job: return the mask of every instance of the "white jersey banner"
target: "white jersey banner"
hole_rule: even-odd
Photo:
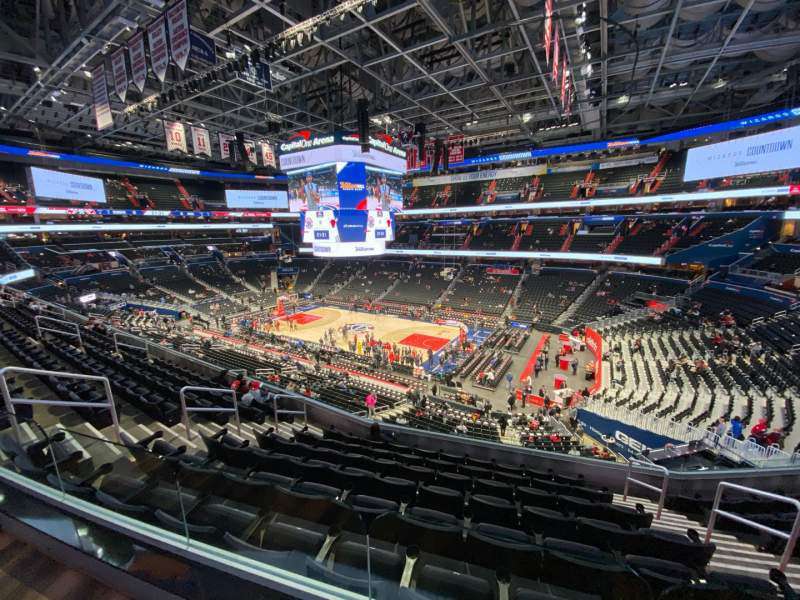
[[[120,99],[125,102],[127,90],[129,82],[125,57],[125,47],[122,47],[111,56],[111,60],[112,78],[115,92]]]
[[[113,116],[110,105],[108,92],[105,67],[105,63],[101,63],[92,70],[92,86],[93,108],[96,126],[98,131],[103,130],[113,125]]]
[[[191,46],[189,25],[186,0],[179,0],[172,7],[168,8],[166,14],[169,33],[169,42],[171,57],[174,62],[182,71],[185,69],[189,56]]]
[[[133,35],[128,42],[128,49],[133,83],[140,92],[144,91],[147,75],[147,64],[144,40],[144,33],[140,31]]]
[[[253,164],[256,165],[258,164],[256,150],[256,146],[254,141],[250,140],[245,140],[244,143],[245,152],[248,160]]]
[[[192,143],[193,149],[195,154],[205,154],[210,157],[212,156],[209,131],[200,127],[192,126],[191,129]]]
[[[221,159],[229,159],[232,154],[232,147],[235,140],[235,136],[228,134],[222,133],[218,133],[220,148]]]
[[[275,168],[277,167],[274,151],[271,144],[268,142],[261,142],[260,145],[263,165]]]
[[[800,167],[800,126],[797,126],[745,137],[734,140],[688,149],[683,181],[692,181],[773,171],[791,170]]]
[[[188,153],[184,126],[182,122],[173,122],[164,120],[164,125],[167,150],[177,150]]]
[[[152,21],[147,28],[151,67],[156,76],[162,83],[165,79],[166,73],[169,62],[169,55],[164,14]]]

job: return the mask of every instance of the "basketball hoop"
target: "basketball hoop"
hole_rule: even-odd
[[[299,297],[297,293],[291,293],[287,294],[283,294],[277,298],[275,310],[272,311],[272,317],[283,317],[287,315],[287,309],[293,311],[297,308]]]

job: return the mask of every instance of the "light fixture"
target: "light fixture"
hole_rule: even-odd
[[[531,113],[524,113],[522,116],[522,122],[525,123],[526,123],[532,120],[533,117]]]
[[[679,87],[684,87],[688,85],[688,81],[682,81],[679,83]]]
[[[33,71],[38,74],[39,73],[41,72],[41,68],[37,65],[36,65],[33,67]]]
[[[91,79],[92,77],[92,75],[91,71],[87,70],[83,70],[83,75],[87,78]]]
[[[3,106],[0,106],[0,111],[7,111],[7,107]]]
[[[720,78],[711,85],[715,89],[720,89],[726,86],[727,84],[726,80],[722,79],[724,78]]]
[[[628,103],[630,100],[630,96],[626,94],[624,94],[617,99],[617,103],[621,105],[624,104]]]

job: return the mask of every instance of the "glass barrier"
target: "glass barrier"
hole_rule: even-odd
[[[662,598],[667,588],[681,582],[669,598],[682,598],[711,581],[716,591],[757,584],[705,571],[716,548],[698,537],[649,529],[655,516],[640,506],[616,503],[611,491],[593,488],[580,477],[569,477],[516,465],[489,463],[461,455],[433,452],[330,430],[323,437],[300,429],[292,440],[269,433],[260,434],[252,446],[222,432],[213,437],[202,435],[203,452],[192,454],[166,441],[159,432],[140,440],[123,433],[122,444],[57,426],[46,430],[27,420],[31,436],[21,442],[10,438],[9,428],[0,433],[0,500],[3,510],[58,535],[60,540],[155,585],[181,595],[232,598],[247,588],[243,571],[262,577],[262,585],[280,590],[314,587],[310,598],[513,598],[533,596],[607,598],[636,600]],[[56,503],[41,507],[6,489],[21,474],[32,492],[52,491]],[[214,569],[225,571],[230,578],[213,576]]]

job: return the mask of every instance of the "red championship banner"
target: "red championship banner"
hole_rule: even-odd
[[[406,153],[407,167],[407,171],[413,170],[417,168],[417,149],[416,145],[412,145],[407,148]]]
[[[420,168],[426,168],[433,165],[433,161],[435,152],[435,142],[432,138],[425,141],[424,154],[421,158],[422,162],[417,166]]]
[[[200,127],[193,126],[190,128],[192,139],[192,145],[195,154],[204,154],[210,157],[212,156],[209,131]]]
[[[101,63],[92,70],[92,85],[93,111],[98,132],[113,125],[113,115],[111,109],[109,100],[105,68],[105,63]]]
[[[463,162],[464,158],[464,134],[458,134],[456,135],[452,135],[448,137],[447,142],[448,160],[450,165],[457,163]]]
[[[129,82],[125,57],[126,51],[126,47],[122,47],[112,55],[111,60],[112,78],[115,92],[120,99],[125,102],[127,90]]]
[[[545,5],[544,34],[544,44],[547,62],[549,65],[550,60],[553,29],[553,21],[552,17],[553,13],[553,0],[546,0]]]
[[[166,73],[169,62],[169,56],[166,29],[165,16],[161,15],[148,25],[147,30],[151,66],[156,77],[162,82],[165,80]]]
[[[218,134],[220,149],[221,159],[229,159],[232,154],[232,147],[234,146],[235,136],[228,134],[222,133]]]
[[[179,0],[169,8],[166,13],[169,36],[169,41],[170,53],[173,61],[183,72],[188,61],[191,46],[189,25],[186,0]]]
[[[263,165],[271,167],[276,168],[277,166],[274,150],[272,146],[269,142],[261,141],[260,145],[262,160]]]
[[[128,50],[130,62],[133,83],[140,92],[144,91],[147,75],[147,65],[144,41],[144,33],[140,31],[133,35],[128,42]]]
[[[556,82],[558,81],[560,62],[560,48],[559,31],[557,25],[554,30],[553,41],[553,52],[552,77],[553,81]]]
[[[561,82],[561,99],[562,109],[566,110],[567,102],[568,78],[569,76],[566,61],[564,61],[562,65]]]
[[[164,129],[165,133],[167,150],[178,150],[188,154],[188,152],[183,122],[173,122],[164,120]]]

